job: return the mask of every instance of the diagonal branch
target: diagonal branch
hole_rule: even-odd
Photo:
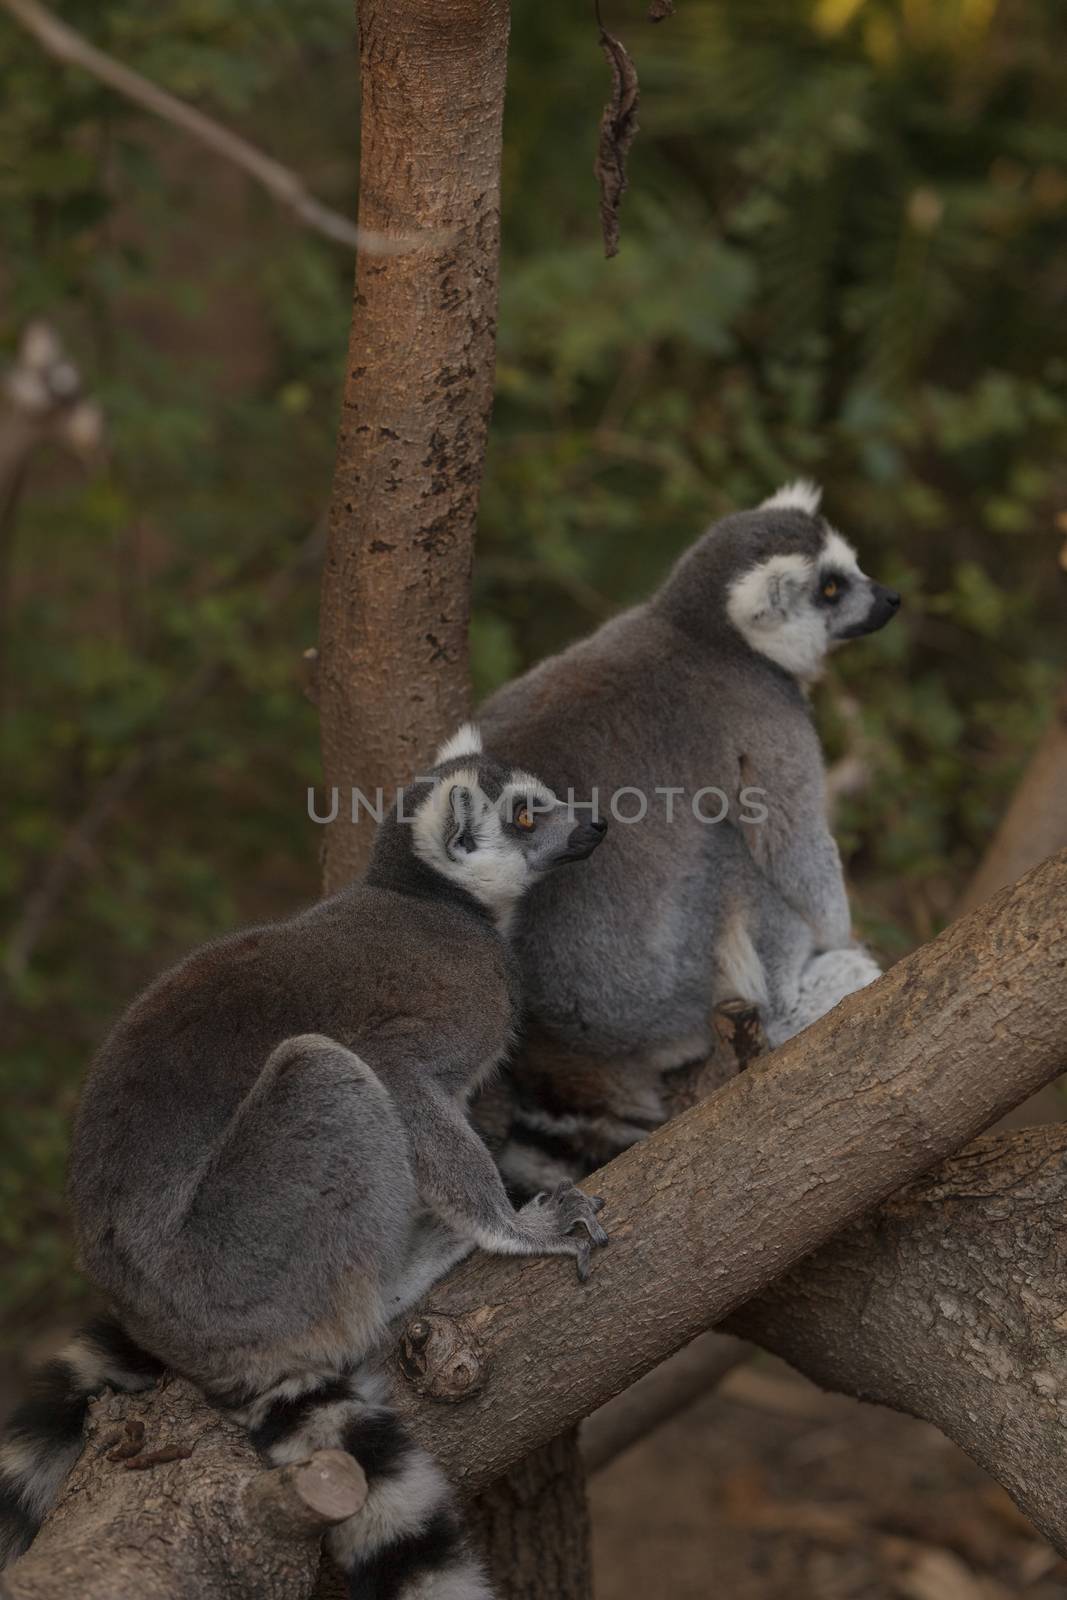
[[[309,228],[332,240],[376,255],[404,253],[438,235],[412,234],[397,235],[361,228],[314,197],[297,174],[237,134],[96,47],[36,0],[0,0],[0,5],[31,34],[46,51],[61,62],[81,68],[121,96],[177,128],[246,173]]]
[[[833,1234],[961,1146],[1067,1065],[1067,856],[1064,851],[775,1052],[761,1071],[745,1073],[594,1176],[589,1183],[604,1195],[611,1242],[587,1286],[578,1286],[555,1262],[473,1257],[434,1289],[401,1343],[398,1365],[410,1382],[401,1401],[425,1443],[464,1487],[475,1490],[594,1409],[700,1332],[716,1324]],[[461,1407],[426,1404],[442,1391],[470,1396]]]

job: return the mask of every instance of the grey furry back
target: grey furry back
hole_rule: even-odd
[[[826,821],[823,759],[803,686],[832,646],[884,626],[900,599],[861,573],[853,550],[818,512],[819,490],[799,482],[783,489],[761,508],[725,518],[696,541],[653,597],[495,693],[480,712],[483,735],[507,759],[543,772],[556,791],[585,801],[597,789],[602,810],[616,797],[609,838],[585,876],[541,884],[524,908],[516,939],[527,1005],[527,1039],[519,1081],[530,1099],[592,1114],[606,1106],[588,1063],[614,1061],[613,1114],[654,1121],[652,1074],[706,1054],[713,1004],[731,994],[757,1001],[775,1043],[857,984],[857,967],[839,855]],[[849,952],[836,993],[825,962],[808,984],[811,959],[830,951]],[[749,796],[756,794],[765,814],[757,819]],[[866,977],[878,969],[864,956]]]

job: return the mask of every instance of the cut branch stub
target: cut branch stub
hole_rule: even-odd
[[[323,1450],[301,1462],[289,1464],[260,1474],[249,1481],[244,1489],[244,1506],[250,1516],[284,1533],[311,1538],[318,1537],[325,1529],[353,1516],[362,1508],[367,1496],[367,1482],[362,1469],[352,1457],[338,1450]]]
[[[306,1462],[278,1473],[264,1472],[244,1430],[209,1407],[191,1385],[175,1379],[137,1396],[107,1394],[91,1405],[87,1447],[71,1473],[58,1504],[27,1553],[2,1574],[0,1594],[6,1600],[224,1600],[302,1600],[311,1593],[319,1561],[317,1534],[361,1502],[362,1472],[349,1457]],[[126,1459],[128,1446],[142,1452]],[[127,1470],[143,1460],[143,1470]]]

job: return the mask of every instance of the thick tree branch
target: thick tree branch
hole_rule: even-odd
[[[574,1429],[519,1462],[508,1474],[489,1487],[470,1509],[469,1524],[484,1553],[497,1598],[515,1597],[525,1600],[582,1600],[593,1592],[589,1513],[585,1494],[584,1469]]]
[[[1067,1065],[1067,856],[1065,851],[910,957],[778,1051],[761,1071],[747,1072],[589,1180],[604,1196],[612,1241],[585,1287],[575,1283],[557,1261],[472,1257],[432,1291],[419,1315],[417,1340],[401,1340],[399,1370],[416,1376],[402,1402],[424,1441],[458,1482],[474,1491],[593,1410],[697,1334],[718,1322],[846,1224],[958,1148]],[[470,1396],[461,1407],[427,1404],[441,1387],[436,1370],[451,1378],[451,1397]]]
[[[359,258],[322,593],[319,688],[325,782],[339,791],[339,818],[327,831],[325,883],[330,892],[358,873],[368,857],[373,831],[364,812],[361,827],[351,822],[352,787],[371,797],[410,779],[469,710],[467,639],[473,538],[493,385],[498,269],[501,128],[508,31],[508,0],[360,0],[362,107],[360,220],[377,233],[442,229],[448,238],[405,256]]]
[[[776,1353],[823,1386],[882,1403],[933,1422],[1002,1484],[1061,1554],[1067,1554],[1067,1127],[1062,1124],[985,1137],[892,1199],[874,1217],[852,1226],[730,1317],[726,1327]]]

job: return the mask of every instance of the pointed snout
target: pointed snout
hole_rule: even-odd
[[[899,592],[877,583],[872,583],[872,603],[867,622],[868,631],[876,631],[887,624],[900,608],[901,598]]]
[[[896,591],[873,581],[870,584],[870,606],[864,618],[839,634],[838,638],[843,640],[865,636],[881,629],[894,617],[901,605],[901,595]]]
[[[875,582],[872,586],[875,602],[887,608],[890,616],[901,606],[901,596],[898,592]]]

